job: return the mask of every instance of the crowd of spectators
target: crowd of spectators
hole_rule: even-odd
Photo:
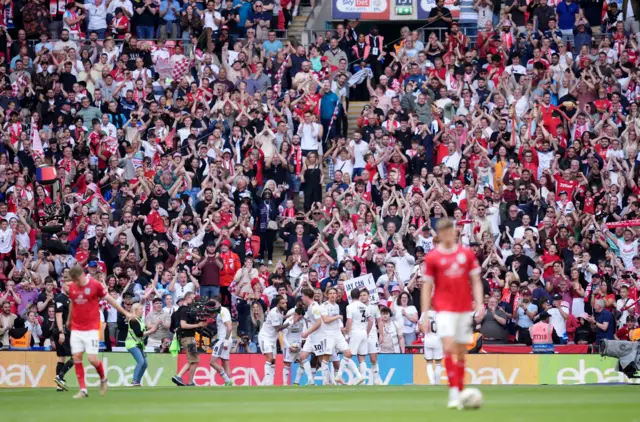
[[[474,5],[479,24],[477,38],[470,39],[439,0],[424,32],[402,28],[399,40],[386,41],[375,26],[345,21],[307,45],[277,38],[298,9],[292,1],[141,1],[117,0],[82,4],[51,1],[49,12],[39,0],[29,0],[6,9],[0,33],[0,307],[0,343],[10,345],[12,329],[29,330],[33,345],[47,345],[55,315],[51,303],[70,267],[78,262],[126,306],[142,303],[148,328],[158,327],[148,342],[154,347],[166,346],[173,332],[171,317],[187,291],[221,299],[237,323],[238,350],[256,351],[255,339],[275,296],[281,293],[294,308],[302,288],[313,287],[320,302],[329,286],[337,287],[342,313],[348,304],[344,281],[370,273],[377,284],[380,307],[388,307],[408,346],[419,342],[421,261],[437,242],[432,228],[439,217],[454,217],[461,243],[472,248],[482,266],[487,312],[476,328],[488,343],[531,343],[529,329],[544,310],[560,342],[586,344],[627,335],[638,317],[640,194],[639,183],[640,11],[636,2],[625,0],[605,7],[602,32],[590,25],[592,6],[569,0],[477,0]],[[126,321],[107,305],[102,308],[108,347],[126,338]],[[348,111],[355,100],[366,101],[355,127],[349,127]]]

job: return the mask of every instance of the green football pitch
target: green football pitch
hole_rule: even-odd
[[[582,422],[597,421],[640,422],[640,414],[637,407],[640,390],[634,385],[594,385],[590,386],[519,386],[481,387],[485,402],[482,409],[463,411],[446,409],[447,390],[443,387],[399,386],[373,387],[236,387],[138,388],[113,388],[102,398],[94,388],[89,390],[90,397],[82,400],[72,400],[73,391],[63,393],[41,389],[0,390],[0,414],[2,422],[55,421],[73,422],[124,421],[160,421],[183,422],[187,420],[284,422],[293,421],[307,422],[318,421],[325,422],[346,421],[386,422],[423,421],[452,422],[456,421],[491,422],[573,421]]]

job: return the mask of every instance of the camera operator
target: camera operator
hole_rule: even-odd
[[[184,348],[187,358],[187,362],[181,369],[177,375],[172,378],[172,382],[179,386],[184,386],[186,385],[182,378],[185,373],[190,372],[192,377],[197,367],[199,361],[199,357],[196,346],[195,339],[195,333],[196,329],[206,326],[206,321],[202,321],[198,322],[196,315],[189,312],[190,305],[193,303],[195,295],[193,292],[187,292],[184,296],[183,303],[176,312],[178,316],[179,326],[177,333],[180,339],[180,345]],[[190,385],[194,383],[192,381]]]

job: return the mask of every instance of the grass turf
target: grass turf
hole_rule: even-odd
[[[72,400],[73,391],[61,394],[53,390],[34,389],[0,390],[0,413],[2,421],[10,422],[47,421],[83,422],[116,421],[162,421],[181,422],[194,417],[218,421],[258,421],[262,422],[299,420],[303,422],[410,421],[492,421],[527,422],[544,420],[585,422],[614,420],[627,422],[640,421],[636,406],[640,389],[630,385],[596,385],[592,386],[481,386],[485,403],[482,409],[475,411],[446,410],[447,390],[443,387],[403,386],[362,387],[286,387],[180,388],[162,387],[134,389],[114,388],[104,397],[100,397],[96,389],[90,389],[88,399]]]

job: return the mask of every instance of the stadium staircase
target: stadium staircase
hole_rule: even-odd
[[[301,36],[304,30],[311,11],[310,5],[303,3],[299,7],[298,16],[295,16],[290,24],[289,28],[287,30],[287,37],[290,39],[295,39],[299,44],[301,41]]]

